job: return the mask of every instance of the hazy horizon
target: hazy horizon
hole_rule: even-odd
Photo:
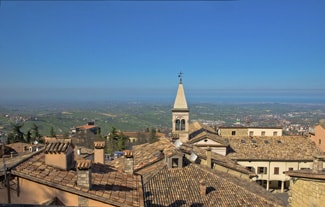
[[[1,98],[0,104],[13,104],[17,101],[17,104],[30,103],[36,102],[41,103],[46,103],[50,102],[54,103],[77,102],[103,102],[107,101],[120,102],[128,102],[132,101],[144,103],[156,103],[173,104],[176,94],[177,87],[173,88],[167,89],[144,89],[140,90],[136,89],[97,89],[93,88],[81,89],[27,89],[6,90],[0,89],[0,95],[4,98]],[[318,90],[306,89],[296,90],[262,89],[258,90],[238,89],[225,89],[211,90],[213,89],[202,90],[190,88],[188,89],[184,86],[188,103],[232,103],[236,104],[247,103],[291,103],[314,104],[325,104],[325,90]]]

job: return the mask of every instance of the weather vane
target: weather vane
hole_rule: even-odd
[[[180,80],[180,83],[182,83],[182,77],[183,73],[181,71],[178,76]]]

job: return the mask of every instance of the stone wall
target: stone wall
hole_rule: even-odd
[[[302,206],[311,207],[317,207],[324,206],[325,202],[325,181],[323,180],[310,179],[302,178],[294,178],[297,180],[291,180],[290,182],[289,199],[289,206],[292,207],[304,207]]]

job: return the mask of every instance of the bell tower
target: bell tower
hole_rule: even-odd
[[[188,140],[189,132],[189,110],[188,108],[184,90],[182,80],[182,73],[180,72],[178,76],[179,77],[179,81],[178,88],[175,100],[173,109],[172,110],[172,135],[174,139],[180,139],[180,141],[185,142],[189,141]]]

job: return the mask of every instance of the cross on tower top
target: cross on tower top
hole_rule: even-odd
[[[182,82],[182,77],[183,73],[181,71],[178,76],[180,81],[181,84]]]

